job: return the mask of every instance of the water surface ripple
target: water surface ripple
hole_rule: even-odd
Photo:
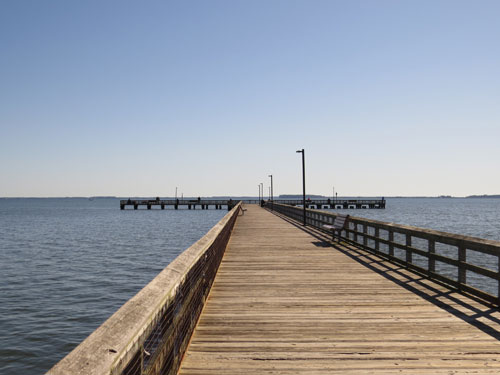
[[[228,211],[224,210],[136,210],[120,211],[118,200],[111,199],[0,199],[0,268],[2,272],[0,283],[0,373],[4,375],[17,374],[42,374],[62,358],[153,278],[181,252],[205,234]]]

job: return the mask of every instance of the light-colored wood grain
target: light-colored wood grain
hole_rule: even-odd
[[[500,373],[499,313],[461,295],[450,292],[445,288],[343,243],[326,246],[322,239],[257,206],[247,205],[248,211],[238,219],[212,289],[179,371],[181,375],[212,374],[491,374]]]

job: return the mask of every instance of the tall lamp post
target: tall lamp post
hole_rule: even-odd
[[[306,196],[305,189],[305,151],[303,148],[302,150],[298,150],[295,152],[303,154],[302,155],[302,165],[303,185],[303,225],[306,226],[306,211],[305,194]]]
[[[262,185],[258,184],[258,193],[259,191],[258,197],[258,201],[260,205],[261,195],[261,186]]]
[[[273,176],[272,174],[270,175],[269,176],[271,180],[271,192],[270,196],[271,204],[271,209],[273,210],[274,206],[273,208]]]

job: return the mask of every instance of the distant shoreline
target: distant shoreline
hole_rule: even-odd
[[[472,196],[468,196],[465,198],[500,198],[500,195],[470,195]]]

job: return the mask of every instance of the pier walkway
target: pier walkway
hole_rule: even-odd
[[[327,237],[313,229],[304,229],[290,219],[283,218],[255,205],[247,205],[245,214],[238,217],[209,296],[183,359],[179,375],[218,374],[495,374],[500,373],[500,315],[497,308],[490,308],[471,299],[343,242],[332,246]]]

